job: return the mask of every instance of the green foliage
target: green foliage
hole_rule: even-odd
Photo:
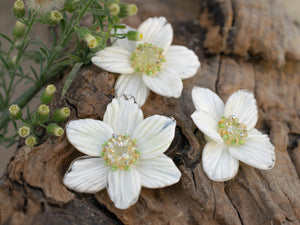
[[[58,11],[54,11],[42,13],[36,10],[38,9],[23,8],[23,1],[17,0],[12,11],[16,20],[16,24],[12,29],[12,38],[8,35],[0,33],[0,144],[3,143],[13,144],[18,138],[17,122],[9,118],[9,108],[11,104],[17,104],[20,108],[24,108],[28,103],[45,84],[67,67],[73,67],[73,68],[64,86],[62,96],[66,93],[77,72],[82,65],[88,65],[91,61],[91,57],[98,51],[103,49],[108,45],[110,37],[119,38],[126,38],[126,34],[112,34],[116,28],[125,28],[118,24],[125,15],[131,15],[136,13],[136,6],[131,4],[119,4],[119,0],[67,0],[63,8]],[[21,120],[31,128],[31,135],[28,143],[32,144],[38,141],[39,133],[36,133],[37,127],[45,127],[51,121],[51,117],[41,119],[42,117],[36,112],[31,116],[27,106],[27,119],[23,118]],[[51,45],[47,45],[44,40],[29,35],[36,24],[43,24],[49,27],[52,41]],[[31,84],[31,87],[23,93],[13,102],[12,96],[18,86],[19,83],[25,81]],[[90,15],[92,18],[92,24],[88,27],[83,28],[80,22],[84,15]],[[8,137],[7,132],[10,122],[15,128],[16,134]],[[41,97],[42,103],[48,104],[52,98],[43,93]],[[87,31],[88,35],[83,37],[81,30]],[[23,72],[28,70],[22,69],[25,65],[29,67],[29,72]],[[8,46],[8,50],[4,49],[3,46]],[[50,129],[53,134],[53,124]],[[119,12],[118,5],[121,11]]]

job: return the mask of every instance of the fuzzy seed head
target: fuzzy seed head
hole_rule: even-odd
[[[66,0],[27,0],[27,4],[28,8],[32,9],[43,14],[54,10],[58,10],[61,9],[65,1]]]

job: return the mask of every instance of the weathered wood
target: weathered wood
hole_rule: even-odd
[[[173,116],[177,122],[176,134],[173,142],[167,153],[175,162],[182,172],[182,177],[179,183],[166,188],[154,190],[143,188],[138,203],[126,210],[119,210],[114,207],[105,190],[94,195],[74,193],[62,185],[62,178],[71,161],[81,154],[70,145],[65,136],[61,138],[48,138],[44,144],[34,148],[24,147],[18,149],[15,156],[11,161],[0,184],[0,224],[159,224],[224,224],[228,225],[235,224],[253,225],[262,224],[300,224],[300,137],[300,63],[293,62],[286,56],[291,55],[295,61],[298,49],[293,49],[294,54],[288,54],[291,49],[287,47],[293,37],[297,40],[300,36],[295,36],[300,28],[290,23],[288,17],[282,12],[278,12],[279,1],[248,1],[200,0],[201,15],[190,14],[190,21],[185,17],[173,18],[175,33],[174,44],[182,44],[194,50],[199,55],[202,66],[196,76],[184,81],[183,95],[178,99],[162,97],[152,93],[143,108],[145,117],[156,114]],[[201,154],[205,143],[203,135],[192,122],[190,115],[195,110],[191,100],[191,90],[195,85],[209,88],[217,92],[224,101],[230,94],[239,89],[247,89],[253,91],[257,100],[259,111],[259,120],[256,127],[269,135],[276,148],[276,164],[273,170],[263,171],[241,164],[238,174],[233,180],[223,183],[213,182],[206,177],[201,166]],[[102,119],[107,105],[113,97],[113,85],[117,76],[90,65],[80,70],[65,97],[61,101],[59,94],[68,72],[56,81],[58,92],[53,107],[69,106],[72,110],[71,118],[91,118]],[[158,7],[163,12],[171,1],[157,1],[165,7]],[[272,20],[273,30],[265,30],[267,22]],[[261,54],[263,62],[258,62],[253,53]],[[195,18],[200,18],[200,25],[192,22]],[[231,32],[234,17],[235,34]],[[142,5],[142,13],[147,11]],[[186,7],[192,5],[190,0]],[[252,28],[256,22],[258,27]]]

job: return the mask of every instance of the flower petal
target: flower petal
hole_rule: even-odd
[[[118,97],[122,96],[123,94],[127,95],[131,95],[134,96],[137,103],[140,106],[144,105],[144,104],[148,97],[150,91],[143,81],[141,75],[137,73],[133,73],[135,74],[123,74],[120,76],[118,78],[115,85],[116,95]]]
[[[179,75],[181,79],[186,79],[191,77],[195,75],[200,67],[200,63],[197,55],[191,50],[183,46],[170,46],[165,56],[166,60],[166,67],[170,67],[176,71]]]
[[[66,131],[69,142],[77,149],[83,153],[92,156],[100,156],[102,149],[102,144],[106,141],[112,137],[113,131],[111,127],[101,121],[92,119],[82,119],[78,120],[74,120],[69,122],[66,127]]]
[[[107,174],[110,168],[104,165],[104,159],[99,157],[91,157],[83,156],[85,157],[80,157],[73,161],[69,168],[64,177],[63,182],[67,187],[73,190],[78,192],[89,193],[94,193],[99,191],[105,188],[107,179],[106,178]]]
[[[229,151],[232,156],[248,165],[252,166],[256,168],[265,170],[273,168],[275,164],[275,154],[274,147],[271,143],[268,136],[253,128],[249,133],[244,145],[234,146],[229,147]]]
[[[258,117],[258,113],[256,101],[253,94],[252,93],[247,91],[248,90],[240,90],[235,92],[230,96],[225,105],[224,115],[227,117],[231,116],[229,115],[234,115],[239,119],[240,123],[242,123],[246,125],[248,130],[251,130],[256,124]]]
[[[181,176],[181,173],[174,163],[170,158],[163,154],[163,155],[160,156],[156,158],[154,158],[150,160],[141,160],[139,163],[137,168],[141,176],[142,186],[149,188],[160,188],[171,185],[178,182]]]
[[[110,104],[107,107],[106,111],[104,115],[103,121],[111,126],[116,134],[119,135],[123,135],[128,134],[132,136],[132,134],[138,123],[142,121],[143,119],[143,113],[142,111],[135,102],[134,99],[135,98],[123,96],[119,98],[114,98]]]
[[[119,39],[121,38],[116,38],[112,37],[111,40],[113,42],[113,46],[118,46],[122,48],[127,50],[132,53],[135,50],[136,46],[136,41],[131,41],[127,38]],[[123,25],[127,27],[123,29],[117,29],[116,34],[126,34],[130,31],[135,31],[137,30],[126,25]]]
[[[236,175],[238,170],[239,164],[238,160],[237,160],[229,154],[228,150],[226,145],[222,144],[218,144],[214,142],[210,141],[205,146],[202,155],[202,164],[204,171],[211,180],[221,182],[226,181],[231,179]]]
[[[172,97],[177,98],[181,96],[182,88],[183,90],[183,85],[181,79],[178,74],[168,68],[164,68],[162,71],[158,72],[155,76],[151,76],[144,74],[143,73],[142,78],[144,82],[148,87],[151,90],[157,94],[167,97]]]
[[[217,131],[217,123],[213,117],[212,115],[207,112],[206,112],[199,110],[200,111],[195,111],[191,116],[194,122],[199,129],[206,135],[211,139],[216,142],[221,144],[222,142],[223,144],[223,140],[220,135]]]
[[[157,47],[163,48],[165,52],[167,51],[173,39],[173,30],[170,24],[168,23],[167,22],[166,18],[162,17],[156,18],[158,17],[153,17],[155,18],[150,18],[145,21],[139,26],[138,31],[142,33],[143,34],[143,38],[141,42],[139,43],[150,43]]]
[[[108,174],[107,181],[107,190],[109,195],[115,206],[116,207],[120,209],[126,209],[130,207],[132,205],[137,202],[140,193],[141,187],[141,180],[140,175],[136,169],[132,168],[128,171],[119,169],[115,171],[110,170]]]
[[[137,139],[136,146],[137,144],[137,149],[141,152],[140,159],[148,159],[157,157],[167,150],[171,143],[173,139],[175,134],[176,122],[173,118],[166,117],[164,116],[154,115],[147,118],[140,123],[138,125],[133,134],[133,138]]]
[[[219,98],[219,96],[210,90],[210,89],[198,87],[194,87],[192,91],[192,97],[194,105],[197,111],[198,110],[203,111],[207,113],[212,114],[211,115],[217,123],[223,115],[224,111],[224,105],[223,101]]]
[[[101,68],[110,72],[119,73],[133,73],[135,69],[131,66],[130,62],[131,52],[121,47],[117,46],[110,46],[112,47],[107,47],[103,50],[100,51],[91,59],[94,64]]]

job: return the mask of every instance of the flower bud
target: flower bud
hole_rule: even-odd
[[[58,137],[63,135],[64,134],[64,130],[61,127],[54,123],[49,124],[46,128],[47,132],[49,135],[58,136]]]
[[[66,107],[59,109],[55,110],[52,116],[52,118],[56,123],[60,123],[66,121],[67,117],[68,118],[70,114],[70,109],[67,107]]]
[[[108,9],[109,9],[111,15],[117,15],[120,11],[120,7],[118,3],[112,3],[108,5]]]
[[[22,118],[22,111],[18,105],[14,104],[9,107],[9,112],[11,119],[16,120],[20,120],[18,119]]]
[[[59,21],[63,19],[63,18],[62,14],[58,11],[51,11],[53,12],[49,12],[45,14],[44,19],[45,22],[50,25],[56,25]]]
[[[17,0],[14,4],[13,10],[13,14],[17,17],[20,18],[24,17],[25,13],[24,5],[23,1],[19,0]]]
[[[37,138],[36,137],[31,135],[32,136],[27,137],[25,141],[25,144],[28,146],[35,146],[37,143]]]
[[[85,38],[87,39],[85,39],[89,48],[92,49],[96,48],[98,46],[98,42],[95,36],[91,35],[90,35]]]
[[[44,89],[40,97],[40,99],[43,104],[47,104],[50,103],[53,97],[56,90],[55,86],[52,84],[49,85],[45,88],[47,89]]]
[[[141,41],[143,37],[143,34],[137,31],[129,31],[127,34],[127,38],[132,41]]]
[[[28,136],[29,136],[30,132],[30,126],[26,125],[28,124],[24,124],[19,128],[18,132],[19,136],[25,138]]]
[[[13,38],[18,39],[22,38],[25,32],[26,25],[20,22],[21,21],[16,21],[16,23],[12,30],[12,32]]]
[[[137,10],[137,6],[134,4],[121,4],[119,5],[120,7],[120,11],[118,15],[119,18],[124,18],[130,16],[132,16],[136,14],[138,9]]]
[[[82,27],[77,31],[79,35],[79,36],[87,42],[88,47],[92,49],[96,48],[99,44],[99,42],[94,35],[93,36],[91,32],[88,28]]]
[[[71,13],[75,11],[75,10],[78,5],[79,0],[67,0],[64,5],[64,8],[66,11]]]
[[[9,59],[7,63],[10,69],[14,68],[16,66],[16,62],[17,56],[15,55],[13,56]]]
[[[36,122],[44,122],[48,120],[50,111],[48,106],[44,104],[43,104],[39,106],[37,110],[32,116],[32,120]]]

